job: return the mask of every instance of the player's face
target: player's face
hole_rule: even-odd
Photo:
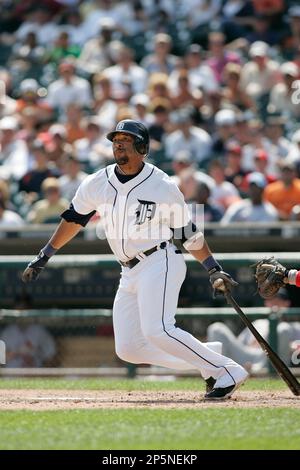
[[[125,165],[133,158],[137,155],[137,153],[133,145],[134,141],[134,137],[129,134],[123,133],[117,133],[113,139],[113,151],[114,157],[118,165]]]

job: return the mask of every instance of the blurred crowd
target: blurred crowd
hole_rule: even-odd
[[[171,175],[180,187],[187,202],[203,203],[205,222],[268,222],[300,219],[300,3],[292,0],[55,0],[2,0],[0,4],[0,228],[56,222],[69,204],[83,178],[113,161],[111,146],[105,135],[119,120],[129,118],[138,119],[148,126],[151,139],[149,160]]]

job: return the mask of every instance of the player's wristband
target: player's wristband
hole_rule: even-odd
[[[288,282],[290,285],[294,285],[298,287],[300,287],[300,271],[293,269],[288,271]]]
[[[202,264],[207,271],[209,272],[212,270],[221,271],[222,269],[222,268],[219,263],[215,260],[215,258],[211,255],[203,261],[202,260]]]
[[[57,251],[58,250],[54,248],[50,243],[49,241],[46,246],[41,250],[44,254],[45,255],[49,258],[53,256]]]

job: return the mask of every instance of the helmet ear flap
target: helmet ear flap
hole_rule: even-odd
[[[136,138],[134,143],[134,147],[138,153],[142,154],[140,155],[145,155],[147,154],[149,150],[147,144],[140,140],[141,139]]]

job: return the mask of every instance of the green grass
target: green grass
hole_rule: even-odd
[[[186,410],[93,410],[53,411],[42,412],[4,411],[0,412],[0,449],[148,449],[300,449],[300,409],[224,409],[220,409]]]
[[[180,379],[169,381],[158,380],[152,381],[141,379],[137,380],[127,379],[120,380],[116,379],[38,379],[34,378],[30,379],[24,378],[18,379],[0,379],[0,389],[46,389],[52,390],[56,389],[75,390],[120,390],[129,391],[140,390],[144,391],[173,390],[188,390],[195,391],[204,389],[204,384],[203,380],[197,379]],[[252,379],[247,381],[243,387],[243,390],[281,390],[288,389],[284,382],[279,379]]]
[[[146,449],[269,449],[300,449],[300,408],[217,408],[211,407],[203,409],[83,409],[43,411],[0,411],[0,449]],[[108,379],[46,379],[0,379],[0,389],[20,389],[114,390],[130,391],[135,390],[151,391],[184,390],[198,391],[203,390],[203,381],[196,379],[180,379],[172,381],[124,380]],[[243,390],[288,390],[283,380],[265,380],[251,379],[243,386]]]

